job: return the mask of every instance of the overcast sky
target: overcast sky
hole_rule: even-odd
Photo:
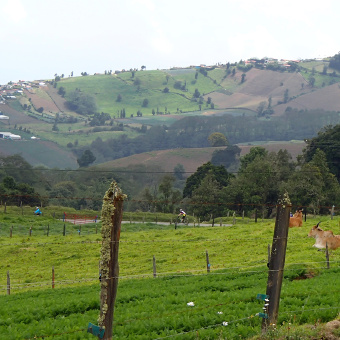
[[[339,23],[340,7],[340,0],[213,0],[207,1],[195,0],[0,0],[0,84],[5,84],[10,81],[25,80],[52,79],[56,73],[67,76],[73,71],[76,77],[82,72],[90,73],[135,68],[145,65],[147,70],[158,69],[167,69],[174,66],[184,67],[195,64],[212,64],[238,61],[253,57],[271,57],[283,59],[315,58],[332,56],[340,51]]]

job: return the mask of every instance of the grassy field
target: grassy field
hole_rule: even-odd
[[[175,231],[173,223],[157,224],[153,222],[122,224],[119,259],[120,265],[120,280],[115,312],[114,333],[116,339],[160,339],[177,336],[182,339],[233,339],[257,337],[261,338],[261,318],[255,315],[262,311],[263,303],[255,298],[258,293],[265,294],[267,277],[267,246],[272,243],[275,220],[266,220],[256,223],[250,219],[237,218],[235,226],[179,226]],[[31,339],[35,338],[72,339],[90,339],[94,337],[86,332],[89,321],[96,324],[99,313],[99,295],[98,266],[101,242],[100,222],[81,226],[65,222],[66,235],[63,236],[62,208],[53,207],[44,209],[44,216],[33,217],[27,207],[22,214],[19,208],[8,207],[7,212],[0,212],[0,245],[2,249],[0,267],[0,339]],[[308,230],[317,222],[322,221],[321,226],[326,230],[332,229],[335,233],[339,233],[339,218],[320,217],[316,218],[308,217],[303,227],[290,229],[281,298],[278,324],[267,334],[267,339],[277,339],[289,336],[300,339],[308,339],[319,331],[322,323],[335,319],[340,311],[339,300],[334,298],[339,292],[339,270],[340,254],[337,249],[330,254],[330,269],[326,269],[325,254],[312,247],[314,240],[307,238]],[[55,289],[51,289],[51,275],[52,265],[55,271]],[[7,295],[7,271],[11,280],[11,295]],[[123,220],[140,220],[142,215],[129,215]],[[156,259],[157,277],[153,278],[153,255]],[[206,252],[208,252],[211,266],[207,274]],[[99,212],[83,211],[83,215],[90,216]],[[223,223],[231,224],[231,218],[224,218]],[[9,229],[13,225],[13,235],[9,238]],[[154,215],[148,215],[146,220],[156,219]],[[161,218],[169,222],[170,214]],[[188,302],[194,302],[194,306],[187,306]],[[221,322],[228,322],[228,326],[223,326]],[[313,328],[304,324],[316,324]],[[49,237],[46,232],[49,224]],[[33,232],[29,237],[30,226]],[[75,213],[69,209],[66,213]]]

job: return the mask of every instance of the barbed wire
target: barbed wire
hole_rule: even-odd
[[[117,243],[121,244],[128,243],[181,243],[204,242],[214,242],[218,243],[238,241],[246,242],[263,241],[272,242],[270,241],[285,240],[294,240],[307,239],[307,237],[300,236],[284,237],[274,237],[270,236],[266,237],[261,237],[241,238],[227,238],[207,239],[203,239],[198,236],[200,238],[184,239],[166,239],[158,240],[160,239],[138,240],[126,240],[122,239],[118,240],[112,240],[108,242],[112,244]],[[76,244],[101,244],[103,240],[79,240],[81,241],[45,242],[29,242],[23,241],[19,243],[0,243],[1,246],[40,246],[53,245]],[[99,234],[92,234],[77,236],[76,233],[72,236],[80,237],[84,237],[93,236]],[[60,236],[56,235],[48,236],[44,235],[40,235],[41,238],[42,236],[49,237],[53,237]],[[23,235],[17,235],[21,237]],[[66,237],[68,236],[61,236]]]
[[[274,203],[250,203],[228,202],[191,201],[189,202],[184,199],[178,200],[156,200],[134,199],[127,198],[123,201],[130,202],[140,203],[157,204],[170,204],[174,205],[178,204],[197,205],[210,205],[221,206],[254,207],[252,208],[260,207],[275,208],[280,204]],[[0,198],[28,198],[52,200],[52,199],[69,200],[81,200],[98,201],[102,201],[104,198],[84,197],[75,197],[53,196],[45,196],[25,194],[0,194]],[[340,206],[331,205],[318,205],[312,208],[317,209],[329,209],[333,208],[336,210],[340,208]],[[291,205],[291,209],[292,208],[310,209],[312,207],[301,205]],[[23,209],[19,206],[14,206],[19,209]],[[7,208],[11,206],[6,206]],[[157,214],[156,212],[152,214]]]
[[[123,280],[141,278],[152,278],[179,277],[193,277],[198,276],[221,275],[232,275],[235,273],[227,272],[219,272],[223,270],[236,271],[240,274],[260,274],[279,271],[297,271],[306,270],[306,267],[296,268],[285,268],[281,270],[271,270],[267,268],[266,264],[263,264],[264,270],[246,270],[244,269],[259,268],[260,266],[233,267],[215,268],[209,267],[211,268],[209,273],[206,272],[206,268],[198,269],[188,269],[181,271],[157,273],[156,277],[152,273],[115,276],[107,278],[102,278],[102,280]],[[10,286],[11,290],[13,289],[20,290],[28,288],[33,288],[51,286],[52,284],[60,286],[89,282],[99,281],[99,276],[95,278],[77,279],[71,280],[45,281],[30,283],[11,283]],[[305,264],[325,264],[326,261],[321,261],[317,262],[297,263],[289,263],[285,266],[290,266],[298,264],[304,265]],[[8,290],[8,284],[0,285],[0,290]],[[332,261],[329,263],[340,263],[340,261]],[[317,268],[320,269],[327,269],[325,268]]]

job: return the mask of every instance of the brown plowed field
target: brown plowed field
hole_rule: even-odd
[[[275,115],[279,115],[285,112],[285,110],[288,106],[300,110],[312,110],[317,108],[322,109],[326,111],[340,111],[340,91],[339,84],[335,84],[319,89],[314,92],[310,92],[299,97],[285,104],[280,105],[275,108]]]
[[[9,116],[9,120],[11,125],[20,124],[33,124],[37,122],[37,120],[31,117],[12,108],[8,105],[6,104],[0,106],[0,110],[1,110],[3,114]],[[6,125],[8,124],[7,122]]]
[[[198,167],[211,160],[212,155],[215,150],[226,148],[224,147],[215,148],[211,147],[205,148],[175,149],[154,151],[135,155],[101,164],[104,168],[110,168],[127,167],[132,165],[141,164],[152,166],[161,166],[164,171],[172,171],[177,164],[182,164],[186,172],[195,172]],[[276,152],[281,149],[286,150],[291,154],[294,160],[300,154],[305,146],[305,144],[301,142],[274,142],[255,146],[265,147],[269,152],[274,151]],[[238,145],[241,149],[241,156],[247,154],[254,145]]]
[[[58,112],[62,112],[67,111],[66,102],[66,100],[58,94],[58,90],[59,89],[55,88],[49,84],[46,84],[48,85],[42,88],[51,98],[55,103],[59,110]]]
[[[32,91],[24,90],[25,95],[30,99],[32,104],[34,105],[35,109],[38,109],[43,106],[44,112],[48,112],[55,113],[59,112],[59,109],[55,104],[50,98],[50,97],[46,95],[46,99],[42,97],[37,90],[33,89]]]
[[[260,102],[264,101],[267,102],[270,96],[272,99],[272,106],[277,105],[278,101],[283,101],[284,94],[287,88],[289,92],[289,97],[299,96],[302,92],[306,93],[312,90],[305,86],[303,90],[301,85],[302,83],[307,84],[304,78],[298,73],[281,73],[268,70],[264,72],[264,71],[254,68],[246,73],[246,80],[238,92],[235,92],[231,95],[214,92],[209,94],[215,104],[220,108],[242,107],[256,110]],[[240,82],[240,74],[237,75],[236,81]],[[222,87],[228,83],[221,83]]]

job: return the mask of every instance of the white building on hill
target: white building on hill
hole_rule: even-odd
[[[17,140],[21,140],[21,136],[20,135],[16,135],[9,132],[0,132],[0,139],[6,139]]]

